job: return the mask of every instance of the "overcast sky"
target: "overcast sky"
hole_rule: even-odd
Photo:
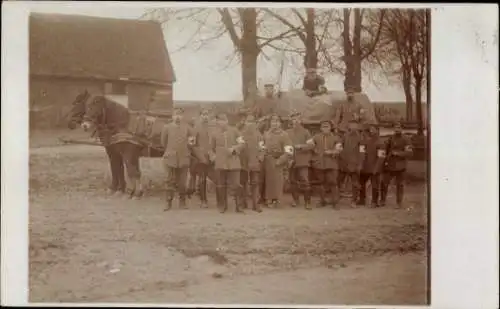
[[[177,79],[174,88],[174,100],[216,100],[220,101],[241,99],[241,70],[238,62],[225,69],[227,62],[226,56],[232,55],[233,47],[229,38],[225,35],[216,42],[198,51],[187,49],[178,52],[170,53]],[[115,3],[100,2],[92,5],[82,2],[77,5],[70,2],[60,2],[56,4],[32,3],[32,12],[75,14],[119,18],[136,19],[144,13],[146,9],[139,7],[125,7]],[[383,82],[378,87],[371,83],[368,78],[364,78],[364,89],[372,101],[404,101],[404,94],[399,84],[390,86]],[[260,84],[277,81],[280,69],[279,64],[260,59],[258,68]],[[188,35],[176,26],[164,31],[167,46],[170,51],[174,51],[186,42]],[[328,89],[333,90],[343,90],[343,76],[325,76]],[[282,81],[282,88],[287,89],[292,81],[298,80],[296,74],[292,74],[290,70],[285,69]],[[190,27],[184,22],[181,27]]]

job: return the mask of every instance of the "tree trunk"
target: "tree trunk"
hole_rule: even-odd
[[[361,28],[362,18],[360,9],[356,8],[354,11],[354,23],[353,46],[353,55],[352,62],[353,60],[352,67],[353,71],[352,73],[353,81],[352,79],[353,84],[352,84],[354,92],[362,92],[362,87],[361,82],[362,84],[361,61],[362,61],[361,56]]]
[[[250,95],[256,94],[257,80],[257,61],[259,53],[259,50],[257,38],[257,13],[255,8],[245,8],[241,10],[242,32],[240,49],[241,57],[242,81],[242,92],[244,101],[248,101]]]
[[[350,9],[346,8],[347,9],[343,9],[343,30],[342,34],[343,42],[343,48],[344,54],[343,56],[345,65],[344,88],[344,92],[350,90],[353,84],[353,71],[354,73],[353,64],[353,55],[352,48],[353,50],[352,43],[350,37]]]
[[[418,128],[417,134],[419,135],[423,135],[423,123],[422,102],[422,79],[423,78],[419,77],[415,79],[415,97],[416,109],[416,113]]]
[[[250,52],[241,52],[242,60],[241,66],[242,72],[242,91],[244,101],[255,99],[252,96],[257,93],[257,87],[256,83],[257,77],[257,63],[258,53]]]
[[[305,64],[306,68],[317,68],[318,59],[316,46],[315,27],[315,9],[313,8],[306,9],[307,15],[305,31],[306,29],[306,49]]]
[[[406,101],[406,120],[410,122],[411,121],[413,120],[413,109],[414,103],[413,105],[412,86],[412,78],[411,73],[408,68],[403,67],[403,71],[402,76],[403,85]]]

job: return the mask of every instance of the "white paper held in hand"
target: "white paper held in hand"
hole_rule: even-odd
[[[359,148],[359,152],[361,153],[365,153],[366,151],[366,146],[364,145],[360,145]]]
[[[293,150],[294,150],[292,146],[287,145],[287,146],[284,147],[285,154],[286,153],[291,155],[292,153],[293,155]]]
[[[305,142],[309,145],[315,145],[315,143],[313,139],[309,139]]]
[[[336,143],[335,148],[335,149],[339,151],[343,150],[343,146],[342,143]]]
[[[245,142],[244,138],[241,136],[240,135],[237,139],[237,143],[240,144],[244,144]]]
[[[379,149],[377,152],[377,156],[380,158],[385,158],[386,156],[386,151],[382,149]]]

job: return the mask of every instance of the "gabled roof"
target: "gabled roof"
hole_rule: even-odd
[[[162,29],[159,23],[152,21],[106,18],[75,15],[51,14],[38,14],[32,13],[30,17],[29,33],[30,53],[30,74],[43,75],[81,77],[93,77],[109,79],[117,79],[124,78],[161,82],[175,82],[175,76],[165,43]]]

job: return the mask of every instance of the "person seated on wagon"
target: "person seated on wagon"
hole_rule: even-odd
[[[321,91],[320,87],[324,87],[325,83],[325,79],[321,76],[317,74],[317,72],[315,68],[309,68],[306,70],[306,74],[303,81],[303,86],[302,88],[309,97],[313,97],[324,93]]]

